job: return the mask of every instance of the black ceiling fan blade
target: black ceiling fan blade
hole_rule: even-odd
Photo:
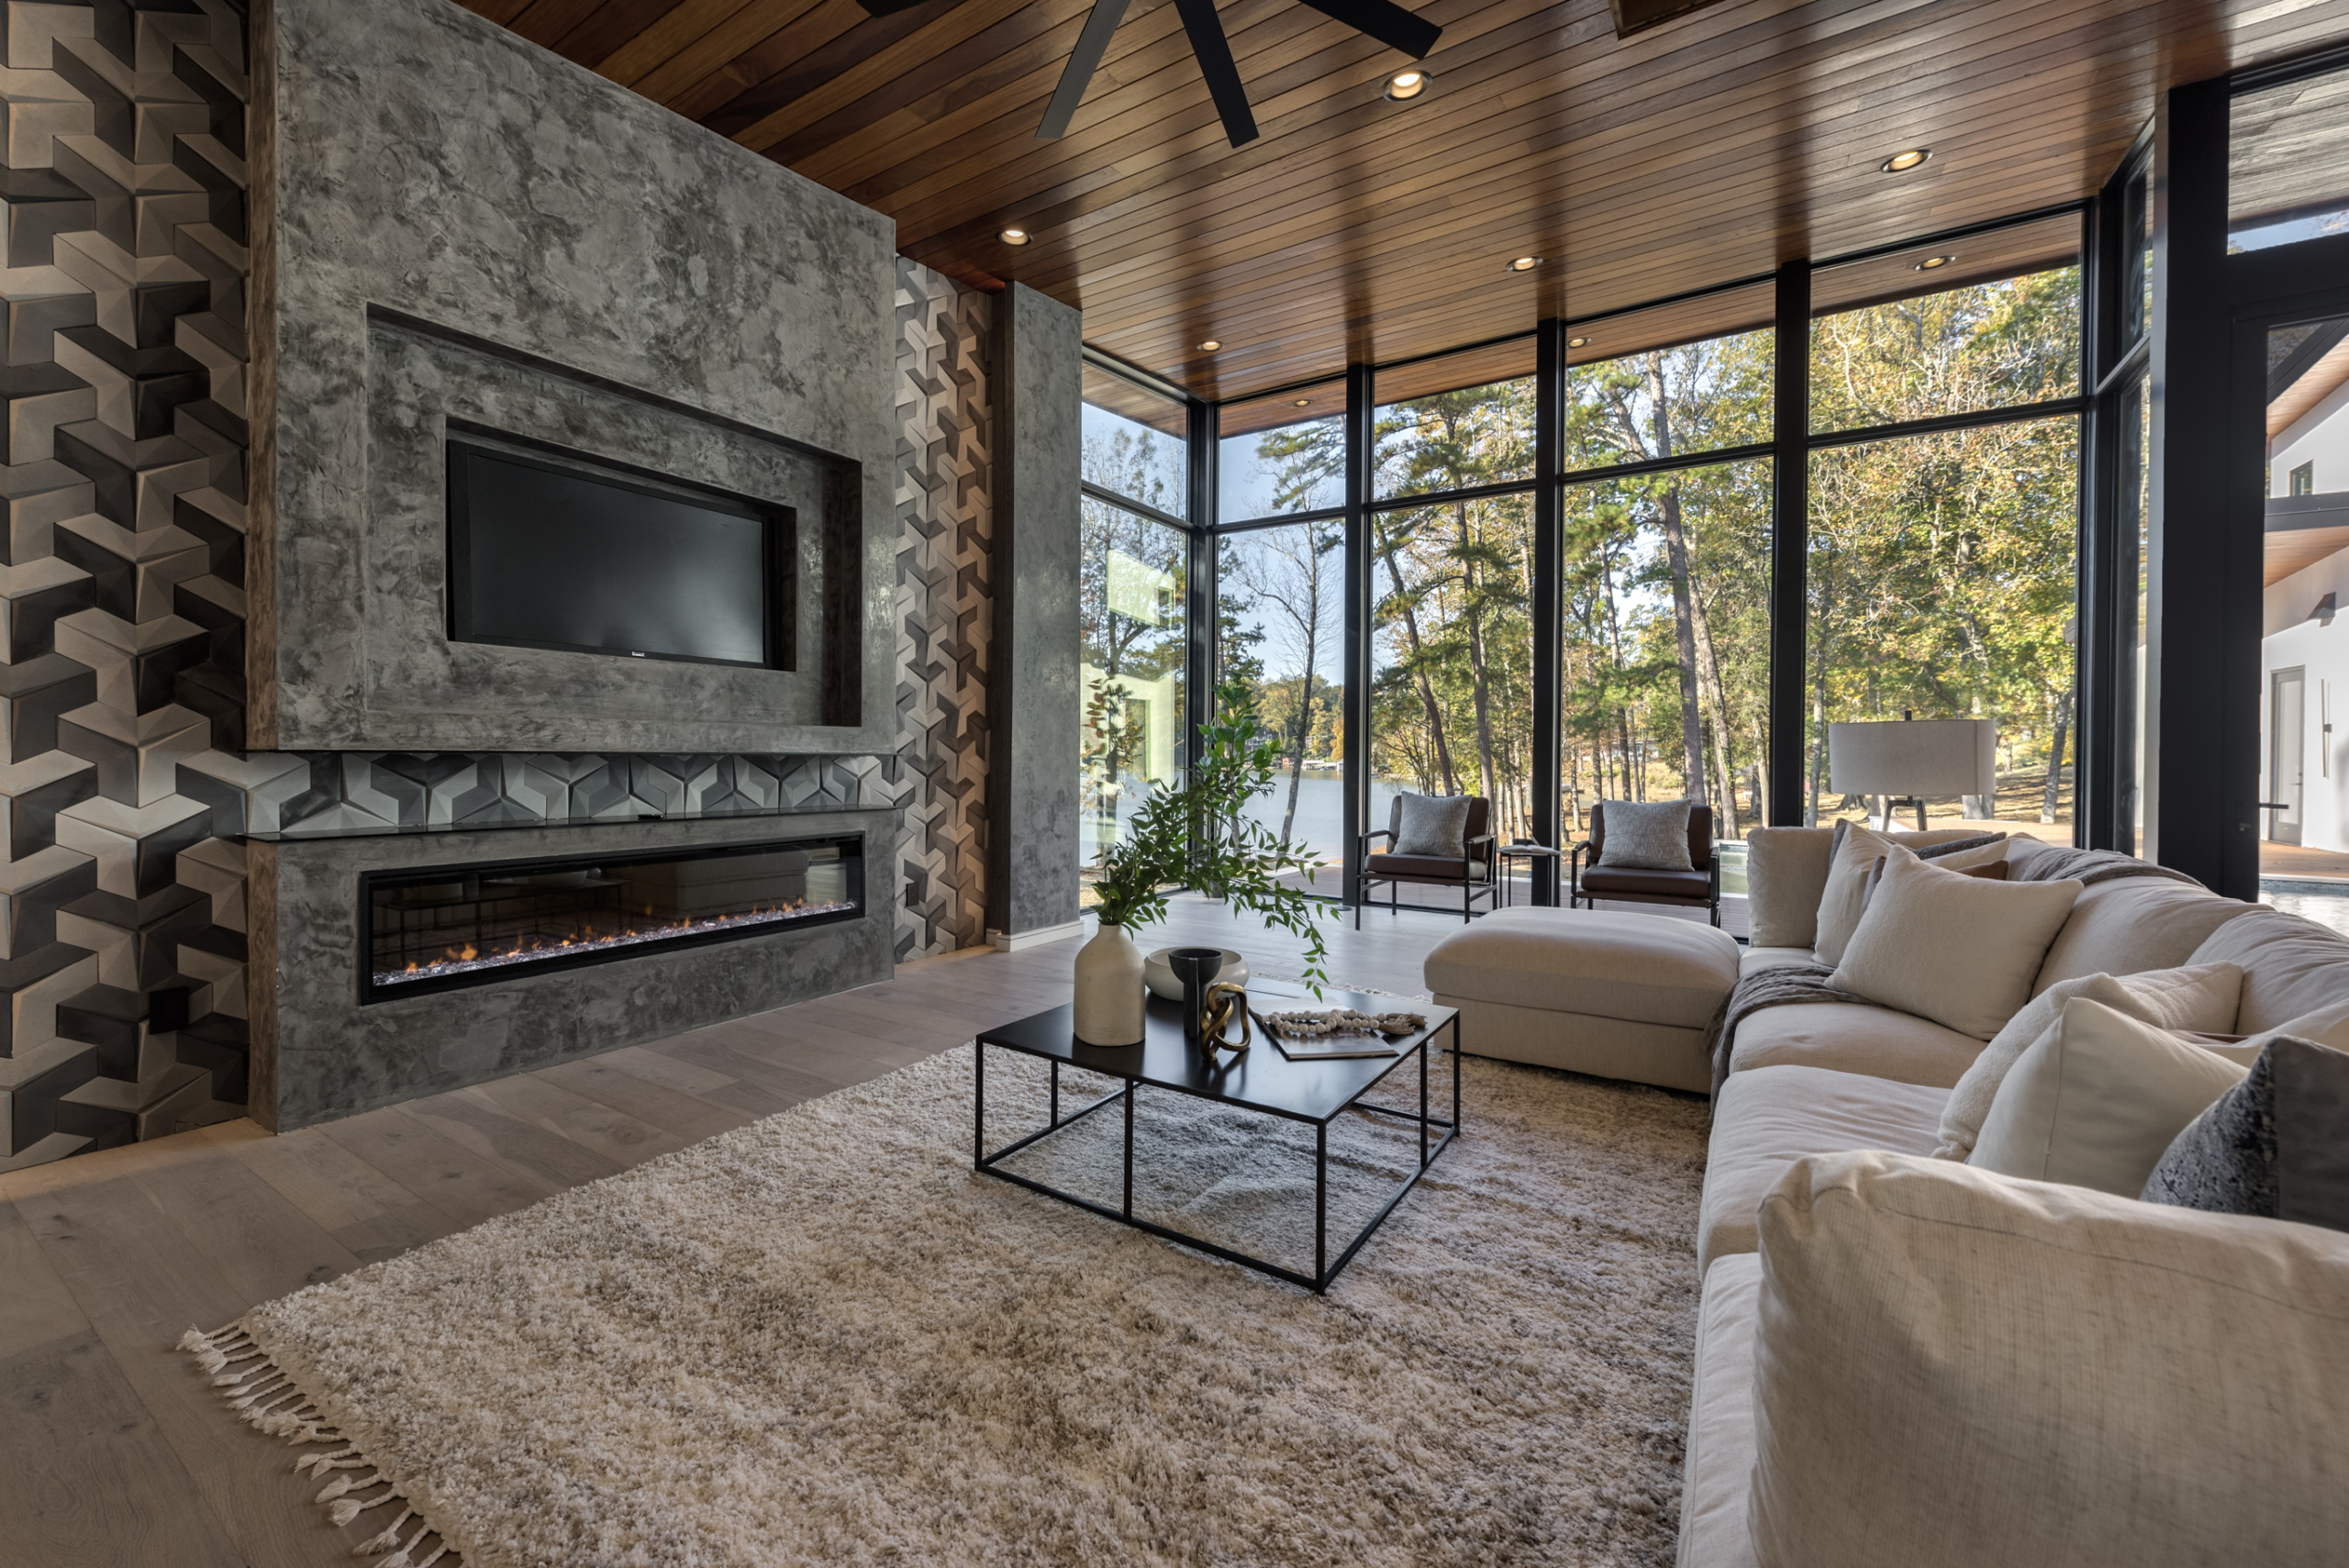
[[[1305,4],[1415,59],[1423,59],[1435,45],[1443,30],[1389,0],[1302,0]]]
[[[926,0],[858,0],[870,17],[885,17],[926,3]]]
[[[1256,139],[1259,133],[1213,0],[1176,0],[1176,6],[1232,148],[1236,149]]]
[[[1097,0],[1068,61],[1036,136],[1043,139],[1058,139],[1064,134],[1127,7],[1129,0]]]

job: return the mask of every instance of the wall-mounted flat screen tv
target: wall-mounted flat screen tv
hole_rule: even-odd
[[[448,440],[450,637],[454,640],[639,658],[791,669],[791,509],[474,440]]]

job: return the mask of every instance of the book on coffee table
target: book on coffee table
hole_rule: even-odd
[[[1400,1053],[1381,1036],[1368,1032],[1300,1037],[1286,1035],[1271,1024],[1264,1012],[1252,1008],[1250,1013],[1256,1026],[1289,1061],[1319,1061],[1394,1057]]]

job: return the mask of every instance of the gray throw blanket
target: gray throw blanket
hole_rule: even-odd
[[[2088,885],[2125,877],[2150,876],[2202,885],[2199,880],[2185,873],[2115,851],[2050,846],[2017,863],[2013,874],[2018,881],[2052,881],[2076,879]]]
[[[1836,1003],[1878,1007],[1882,1006],[1828,984],[1834,970],[1818,963],[1794,963],[1760,970],[1737,981],[1708,1028],[1707,1045],[1711,1063],[1711,1094],[1717,1100],[1729,1073],[1729,1062],[1737,1027],[1749,1015],[1770,1007],[1809,1003]]]

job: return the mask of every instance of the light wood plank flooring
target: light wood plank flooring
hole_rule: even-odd
[[[884,984],[275,1137],[245,1120],[0,1176],[0,1565],[31,1568],[326,1568],[388,1521],[373,1514],[337,1531],[308,1501],[319,1484],[290,1473],[290,1450],[228,1418],[203,1378],[172,1347],[188,1326],[214,1329],[257,1305],[829,1091],[867,1080],[967,1041],[974,1030],[1066,1001],[1075,939],[1013,954],[971,951],[907,964]],[[1375,911],[1358,934],[1348,920],[1330,919],[1330,973],[1341,983],[1397,994],[1418,993],[1425,951],[1462,926],[1455,914]],[[1228,945],[1248,953],[1261,974],[1295,977],[1303,968],[1302,940],[1187,896],[1141,942]]]

